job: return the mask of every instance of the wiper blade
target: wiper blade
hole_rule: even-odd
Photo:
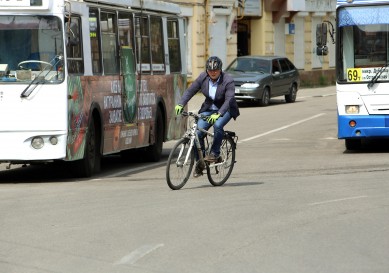
[[[38,78],[40,77],[38,76],[30,82],[30,83],[24,90],[21,94],[20,96],[21,98],[25,98],[27,97],[34,91],[38,84],[42,84],[45,82]],[[34,84],[35,84],[31,89],[30,87]]]
[[[388,62],[386,62],[384,66],[383,66],[378,70],[374,76],[370,81],[367,86],[370,90],[372,88],[379,78],[385,69],[386,68],[387,68],[389,64],[389,60]]]
[[[41,77],[41,74],[46,70],[42,70],[29,84],[23,91],[20,96],[21,98],[25,98],[31,95],[32,92],[34,91],[38,84],[43,84],[45,83],[45,79],[46,77],[53,69],[63,58],[64,57],[60,55],[56,55],[50,62],[50,63],[57,58],[58,58],[54,65],[51,66],[51,67],[43,77]],[[34,83],[35,85],[35,86],[31,88],[30,88]]]

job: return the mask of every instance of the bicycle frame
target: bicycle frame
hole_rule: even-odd
[[[195,147],[199,157],[199,161],[201,162],[205,162],[204,160],[204,156],[202,151],[199,138],[197,132],[198,131],[205,133],[206,146],[207,146],[205,150],[206,151],[211,147],[210,142],[207,137],[211,137],[213,140],[214,134],[202,128],[198,128],[198,119],[202,117],[200,115],[200,117],[189,114],[187,115],[193,117],[195,122],[193,124],[186,132],[183,136],[190,139],[190,147],[185,159],[184,164],[186,164],[188,160],[193,147],[194,145]],[[214,167],[222,164],[222,162],[220,163],[207,164],[210,166],[208,167]],[[182,151],[180,151],[180,156],[182,155]],[[211,144],[214,141],[212,140]]]
[[[197,130],[200,130],[204,132],[208,133],[208,132],[202,129],[198,129],[198,117],[188,114],[188,115],[193,117],[195,121],[191,127],[191,128],[188,129],[184,135],[184,138],[189,138],[190,140],[190,147],[186,156],[185,160],[183,164],[187,164],[187,162],[189,158],[192,151],[193,146],[195,146],[198,154],[201,161],[204,161],[203,153],[202,153],[200,144],[199,139],[197,134]],[[179,155],[181,156],[183,151],[181,150]]]

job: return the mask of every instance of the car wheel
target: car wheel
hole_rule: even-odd
[[[297,93],[297,88],[295,84],[293,84],[290,89],[289,94],[285,95],[285,99],[287,103],[292,103],[296,101]]]
[[[262,98],[259,102],[259,105],[262,106],[268,106],[270,102],[270,90],[269,88],[265,88],[263,92]]]

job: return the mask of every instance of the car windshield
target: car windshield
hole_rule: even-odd
[[[271,69],[270,62],[269,60],[258,59],[254,58],[236,58],[234,62],[233,61],[227,69],[227,71],[237,71],[241,72],[270,73]]]

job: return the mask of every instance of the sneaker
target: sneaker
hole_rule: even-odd
[[[215,156],[215,155],[211,153],[204,158],[205,161],[214,163],[219,161],[221,157],[219,156]]]
[[[195,169],[193,175],[194,178],[198,178],[198,177],[203,175],[203,172],[204,168],[203,164],[201,164],[197,163],[195,167]]]

